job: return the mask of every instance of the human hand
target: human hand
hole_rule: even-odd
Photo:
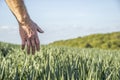
[[[45,32],[35,23],[31,20],[29,20],[29,21],[23,24],[20,24],[19,22],[19,30],[22,42],[22,49],[23,51],[26,45],[27,47],[27,53],[30,54],[32,50],[32,54],[35,54],[36,49],[38,52],[40,49],[40,42],[38,36],[37,31],[41,33]]]

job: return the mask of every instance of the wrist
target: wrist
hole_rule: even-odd
[[[18,20],[19,24],[24,25],[28,24],[31,20],[29,17],[23,17],[23,18],[19,20],[18,18]]]

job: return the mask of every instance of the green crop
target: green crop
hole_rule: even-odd
[[[7,53],[0,51],[0,80],[120,80],[120,51],[116,50],[110,50],[92,49],[82,49],[78,48],[62,47],[46,46],[42,46],[41,49],[41,51],[36,53],[33,57],[33,55],[28,55],[23,51],[22,51],[18,48],[10,48],[13,49],[7,52],[9,53]]]

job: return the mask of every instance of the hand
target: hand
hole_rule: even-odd
[[[37,31],[41,33],[45,32],[35,23],[31,20],[29,20],[29,21],[23,24],[20,24],[19,22],[19,30],[22,41],[22,49],[23,51],[25,47],[27,44],[27,52],[29,55],[32,49],[32,54],[35,54],[36,49],[38,52],[40,49],[40,42],[38,36]]]

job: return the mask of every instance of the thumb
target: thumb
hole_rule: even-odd
[[[43,33],[45,32],[39,27],[37,29],[38,32]]]
[[[39,33],[44,33],[44,31],[36,24],[35,23],[36,28]]]

